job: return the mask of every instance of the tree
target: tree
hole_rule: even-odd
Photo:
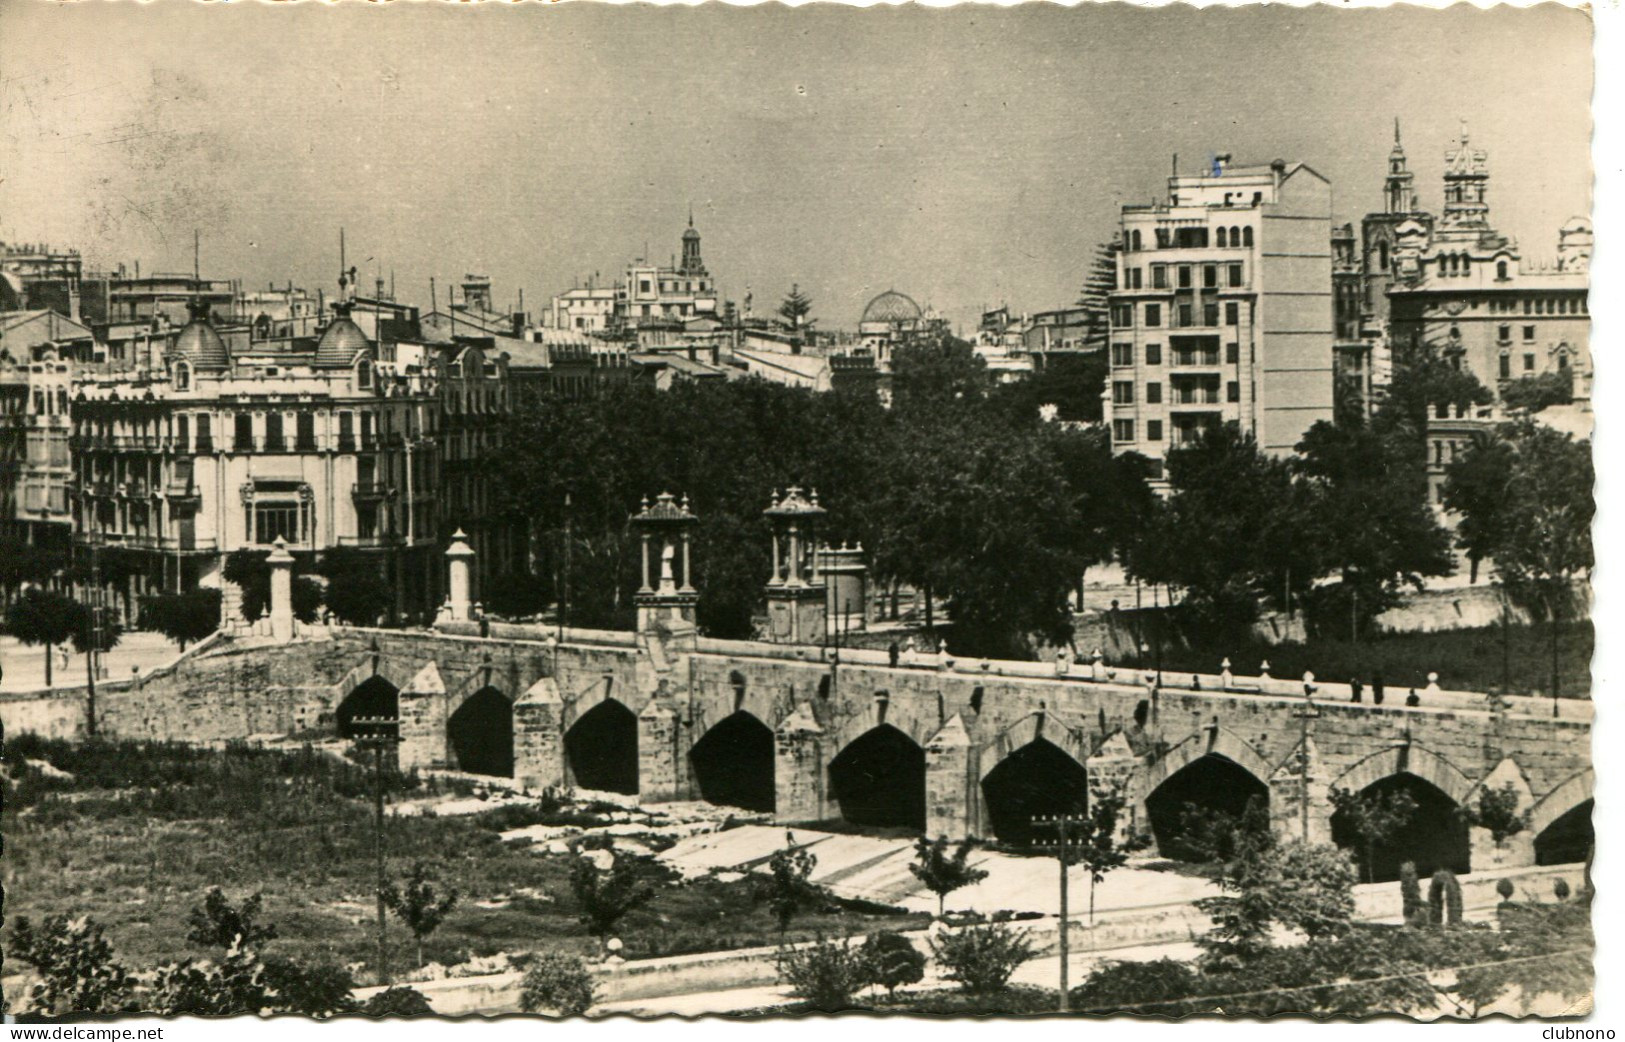
[[[572,892],[579,908],[579,919],[604,946],[616,926],[627,914],[651,901],[656,892],[631,860],[611,851],[608,869],[601,869],[588,857],[578,856],[571,869],[570,880]]]
[[[949,854],[947,836],[939,836],[935,842],[920,836],[915,845],[916,859],[909,867],[910,872],[938,897],[939,906],[938,917],[943,917],[946,895],[962,888],[986,879],[988,871],[968,866],[967,860],[972,848],[970,840],[961,841],[954,852]]]
[[[412,933],[416,946],[417,965],[424,965],[423,947],[425,939],[434,932],[456,905],[459,895],[455,888],[439,889],[428,864],[416,860],[405,875],[401,886],[391,883],[385,884],[382,895],[385,905]]]
[[[792,994],[805,1000],[817,1010],[836,1012],[852,1008],[852,998],[860,990],[877,982],[872,952],[867,945],[855,945],[850,938],[827,940],[821,938],[815,943],[798,947],[781,946],[776,957],[779,978],[791,987]]]
[[[142,599],[140,611],[140,624],[142,628],[159,632],[179,644],[183,650],[190,644],[208,637],[219,628],[221,612],[222,590],[201,587],[190,592],[154,595]]]
[[[1510,410],[1536,413],[1555,405],[1567,405],[1573,402],[1573,370],[1565,368],[1533,376],[1527,376],[1503,385],[1500,390],[1502,403]]]
[[[373,626],[392,609],[394,601],[394,590],[381,571],[379,559],[363,551],[347,547],[334,547],[323,555],[317,570],[326,580],[324,599],[328,610],[344,623],[357,626]]]
[[[557,952],[547,952],[536,957],[522,977],[519,1000],[520,1010],[532,1013],[551,1010],[561,1016],[575,1016],[586,1012],[596,999],[596,986],[590,970],[579,957]]]
[[[189,960],[159,968],[153,976],[147,1006],[150,1011],[166,1015],[214,1016],[265,1015],[287,1013],[318,1017],[355,1011],[353,979],[344,968],[325,963],[306,965],[284,957],[261,958],[250,949],[233,946],[218,962]]]
[[[1240,857],[1228,865],[1218,880],[1223,895],[1197,900],[1197,907],[1211,918],[1213,926],[1197,943],[1204,949],[1203,964],[1209,972],[1238,970],[1253,964],[1272,950],[1271,929],[1274,924],[1301,931],[1311,938],[1336,937],[1347,930],[1354,910],[1352,891],[1356,875],[1345,854],[1335,848],[1296,841],[1283,845],[1275,845],[1255,855]]]
[[[806,318],[811,313],[812,303],[811,297],[800,291],[798,284],[794,284],[779,306],[778,313],[793,330],[799,330],[805,325],[810,325]]]
[[[896,990],[901,986],[922,982],[927,958],[907,937],[895,932],[882,932],[869,936],[862,948],[867,959],[874,983],[887,989],[889,996],[895,997]]]
[[[1081,832],[1075,834],[1076,844],[1067,855],[1069,863],[1081,864],[1088,870],[1090,879],[1089,902],[1090,923],[1094,923],[1095,903],[1095,889],[1108,873],[1126,862],[1128,854],[1118,845],[1116,837],[1118,821],[1126,802],[1122,787],[1108,789],[1097,789],[1090,794],[1086,816],[1086,822]]]
[[[1418,808],[1418,804],[1408,791],[1402,789],[1377,792],[1356,792],[1334,787],[1329,794],[1333,806],[1360,844],[1362,855],[1361,860],[1367,882],[1374,882],[1375,848],[1392,838],[1410,822]]]
[[[1470,825],[1487,830],[1498,847],[1507,839],[1525,830],[1528,825],[1528,814],[1519,810],[1520,796],[1513,782],[1506,782],[1501,787],[1492,789],[1487,787],[1481,790],[1476,801],[1470,803],[1466,809],[1467,819]]]
[[[0,591],[8,604],[16,592],[30,585],[46,585],[62,571],[67,562],[64,554],[57,550],[14,538],[0,538]]]
[[[47,688],[53,684],[51,651],[55,646],[71,639],[83,630],[84,610],[72,597],[31,586],[12,603],[6,615],[6,631],[26,645],[45,647],[45,677]]]
[[[189,942],[207,948],[231,949],[237,947],[256,948],[278,936],[275,926],[258,922],[263,896],[257,892],[234,907],[225,896],[220,887],[211,887],[206,893],[203,905],[193,908],[187,916]]]
[[[771,856],[767,878],[758,880],[756,892],[758,899],[765,899],[777,921],[781,935],[786,932],[792,919],[803,909],[821,907],[825,902],[823,891],[809,880],[818,858],[805,848],[796,846],[793,833],[786,832],[786,846]]]
[[[49,1016],[61,1016],[78,1013],[115,1014],[139,1012],[135,997],[136,979],[117,961],[101,926],[86,918],[70,919],[63,914],[48,917],[36,927],[27,917],[16,917],[11,924],[5,954],[35,967],[41,979],[28,988],[29,1010]]]
[[[1116,256],[1120,248],[1117,243],[1098,243],[1095,248],[1085,283],[1077,303],[1087,311],[1089,328],[1085,340],[1087,345],[1104,357],[1109,337],[1109,294],[1118,288],[1118,264]]]
[[[956,983],[967,993],[981,995],[996,993],[1005,987],[1014,971],[1036,954],[1027,931],[1013,928],[1003,924],[986,924],[947,931],[931,941],[933,955],[943,970],[943,979]]]
[[[270,568],[267,562],[270,552],[246,549],[235,550],[226,557],[222,575],[226,581],[238,587],[241,595],[239,609],[245,622],[253,623],[269,611],[270,592]],[[305,555],[295,555],[291,588],[292,608],[295,618],[302,622],[311,623],[316,622],[324,596],[323,585],[303,573],[306,566]]]
[[[1274,846],[1273,835],[1266,800],[1256,796],[1250,798],[1239,816],[1205,805],[1187,803],[1180,812],[1175,842],[1185,853],[1200,861],[1226,866],[1241,857],[1254,857]]]

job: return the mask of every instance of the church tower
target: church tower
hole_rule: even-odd
[[[684,276],[703,277],[707,275],[701,256],[700,247],[701,238],[693,223],[692,210],[689,214],[688,226],[682,237],[682,250],[679,274]]]
[[[1444,204],[1441,223],[1444,227],[1489,229],[1487,194],[1489,175],[1487,164],[1487,152],[1470,148],[1467,126],[1464,119],[1461,128],[1459,148],[1447,153],[1444,180]]]
[[[1408,171],[1406,156],[1401,143],[1399,121],[1396,116],[1394,128],[1394,145],[1388,160],[1388,172],[1385,184],[1386,214],[1407,214],[1415,209],[1415,195],[1413,185],[1413,174]]]

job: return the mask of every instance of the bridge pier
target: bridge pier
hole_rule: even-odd
[[[448,767],[449,763],[447,752],[448,737],[447,690],[437,665],[430,660],[398,694],[399,738],[399,765],[401,770]]]
[[[926,745],[926,810],[925,833],[927,837],[947,836],[955,838],[972,835],[976,830],[972,812],[978,801],[971,766],[971,740],[961,716],[955,714]]]
[[[1290,754],[1269,780],[1271,825],[1276,836],[1283,841],[1300,840],[1316,844],[1328,844],[1332,842],[1330,787],[1317,746],[1311,734],[1304,738],[1297,750]]]
[[[1497,843],[1490,829],[1472,825],[1468,832],[1473,869],[1479,871],[1533,867],[1537,862],[1534,831],[1527,826]],[[1512,759],[1504,758],[1478,785],[1468,799],[1469,805],[1477,805],[1485,792],[1499,792],[1510,786],[1517,799],[1511,810],[1527,821],[1535,800],[1528,782],[1522,771]]]
[[[824,731],[807,705],[801,705],[781,722],[775,734],[775,820],[783,822],[820,821],[827,817],[825,780]]]
[[[657,803],[688,799],[690,795],[687,747],[681,716],[671,702],[666,682],[662,680],[656,694],[638,715],[638,794],[640,802]]]
[[[514,706],[514,778],[523,789],[530,792],[542,792],[561,789],[565,786],[565,759],[563,737],[563,705],[556,681],[551,677],[544,677],[536,681]]]

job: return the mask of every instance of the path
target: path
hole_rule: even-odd
[[[170,662],[181,653],[180,647],[161,634],[142,631],[131,631],[123,634],[118,645],[101,656],[103,667],[101,680],[128,679],[136,667],[144,674]],[[25,692],[45,689],[45,651],[44,647],[23,645],[14,637],[0,635],[0,692]],[[52,679],[55,688],[76,688],[85,686],[87,676],[85,655],[74,653],[70,644],[53,650]],[[68,651],[68,661],[64,669],[62,654],[63,647]]]

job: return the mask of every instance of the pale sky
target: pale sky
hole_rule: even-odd
[[[528,310],[595,270],[609,279],[638,254],[669,260],[692,205],[707,262],[727,297],[767,310],[798,281],[824,326],[853,327],[867,298],[892,286],[964,323],[985,303],[1033,311],[1074,301],[1095,243],[1110,237],[1119,205],[1160,196],[1175,152],[1188,172],[1222,151],[1241,161],[1303,160],[1331,179],[1340,221],[1376,208],[1397,115],[1425,208],[1438,208],[1443,157],[1465,117],[1475,146],[1490,150],[1492,217],[1535,258],[1552,255],[1559,224],[1590,209],[1590,19],[1574,9],[1141,9],[1123,6],[919,9],[544,6],[107,4],[0,1],[0,238],[79,246],[95,266],[140,260],[143,270],[190,271],[193,227],[201,229],[205,275],[334,289],[340,225],[366,284],[380,264],[402,298],[427,305],[429,279],[488,273],[503,307],[523,288]]]

